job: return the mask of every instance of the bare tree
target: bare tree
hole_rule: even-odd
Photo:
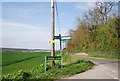
[[[101,22],[102,20],[105,24],[106,23],[108,19],[107,20],[109,12],[111,11],[113,6],[117,4],[114,2],[96,2],[96,5],[99,12],[101,16]]]

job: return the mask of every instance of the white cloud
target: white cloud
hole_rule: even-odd
[[[6,12],[7,15],[13,15],[14,13],[14,16],[23,17],[27,18],[25,17],[29,18],[27,17],[33,17],[35,15],[40,13],[44,11],[42,5],[35,5],[35,6],[30,8],[28,7],[27,6],[23,8],[24,7],[8,7],[6,4],[5,7],[3,3],[4,8],[3,6],[3,16]],[[7,14],[8,13],[10,14]]]
[[[4,20],[3,24],[3,28],[2,33],[3,34],[2,41],[3,47],[11,47],[26,48],[39,48],[46,49],[50,49],[50,44],[47,42],[49,41],[51,36],[50,37],[51,33],[50,35],[51,32],[50,29],[45,28],[47,27],[39,27],[31,25],[18,23],[12,22],[5,22]]]
[[[88,3],[84,3],[84,5],[81,3],[76,4],[75,7],[77,9],[81,10],[86,11],[95,7],[95,2],[86,2]]]
[[[28,24],[19,23],[4,21],[3,24],[3,31],[2,29],[3,37],[2,38],[3,42],[2,40],[3,47],[24,48],[37,48],[46,49],[50,49],[51,46],[52,45],[47,42],[51,40],[51,29],[47,29],[46,27],[39,27]],[[57,40],[57,42],[55,46],[56,48],[54,49],[58,50],[59,48],[59,40]],[[61,29],[63,30],[62,33],[63,36],[66,35],[67,31],[64,29],[65,30]],[[59,33],[55,34],[58,35],[58,34]]]
[[[41,28],[39,27],[30,25],[21,23],[17,23],[5,21],[3,21],[2,25],[4,29],[10,29],[8,28],[13,29],[17,29],[15,28],[19,29],[23,29],[32,30],[37,30]]]
[[[29,8],[31,9],[26,8],[22,9],[24,8],[17,8],[17,10],[15,9],[12,10],[13,13],[17,13],[15,14],[21,16],[26,17],[30,17],[36,14],[41,12],[43,10],[38,9],[40,10],[36,9],[33,9]],[[15,10],[17,11],[14,11]]]

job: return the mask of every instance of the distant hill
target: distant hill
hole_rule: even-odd
[[[28,49],[16,48],[0,48],[0,51],[12,51],[25,52],[50,52],[52,50],[40,49]]]

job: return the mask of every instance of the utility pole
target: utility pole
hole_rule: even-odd
[[[52,16],[51,20],[52,18],[51,22],[52,21],[51,25],[52,29],[51,38],[52,36],[52,42],[54,39],[55,29],[54,25],[55,27],[54,22],[54,16],[55,18],[54,13],[54,0],[51,0],[51,18]],[[53,56],[54,58],[55,54],[55,44],[53,42],[51,45],[51,56]],[[52,62],[52,66],[55,66],[55,61],[53,60]]]

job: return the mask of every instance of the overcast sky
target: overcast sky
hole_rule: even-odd
[[[51,40],[51,3],[49,2],[2,2],[1,6],[2,4],[2,47],[19,48],[24,48],[43,49],[50,49],[51,45],[47,42]],[[62,35],[67,35],[69,30],[72,29],[74,29],[76,26],[76,17],[82,17],[83,14],[89,10],[87,9],[91,9],[96,6],[95,5],[94,2],[58,2],[57,5],[59,14],[61,31]],[[56,18],[55,32],[55,36],[59,34],[57,20]],[[57,49],[59,49],[59,41],[57,41],[56,48]]]

